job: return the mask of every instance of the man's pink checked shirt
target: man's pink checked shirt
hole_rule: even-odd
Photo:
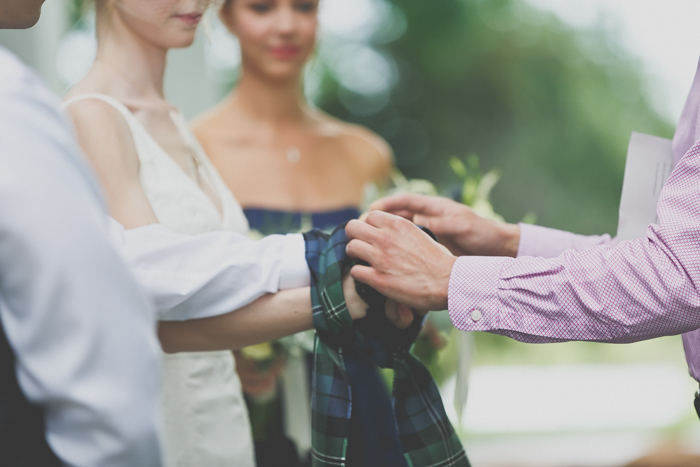
[[[691,375],[700,382],[700,326],[700,127],[698,120],[700,109],[700,64],[687,103],[674,137],[673,146],[675,168],[662,190],[657,210],[659,223],[650,225],[644,238],[616,243],[610,236],[584,236],[542,227],[521,224],[521,239],[517,258],[487,257],[462,257],[457,260],[451,274],[448,299],[450,316],[455,326],[463,331],[485,331],[506,335],[524,342],[539,343],[578,340],[624,343],[684,333],[683,340]]]

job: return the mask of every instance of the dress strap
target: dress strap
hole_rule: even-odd
[[[100,100],[108,104],[117,110],[123,117],[126,120],[133,135],[138,134],[137,132],[141,127],[140,123],[129,109],[125,105],[115,98],[106,94],[96,93],[85,93],[73,97],[62,104],[62,108],[65,109],[70,105],[76,102],[89,99],[95,99]]]
[[[105,102],[119,112],[126,121],[130,131],[136,150],[139,159],[142,164],[146,163],[152,160],[154,151],[152,145],[153,144],[159,147],[155,150],[162,150],[154,140],[151,144],[152,139],[141,123],[124,104],[115,98],[105,94],[97,93],[85,93],[73,97],[62,104],[62,108],[65,109],[76,102],[89,99],[95,99]]]

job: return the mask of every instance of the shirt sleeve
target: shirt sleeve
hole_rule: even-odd
[[[518,249],[517,256],[530,256],[548,258],[555,258],[565,251],[571,249],[578,251],[583,251],[590,248],[602,245],[614,245],[614,241],[609,235],[595,236],[590,236],[578,235],[570,232],[539,226],[520,223],[520,239]]]
[[[234,232],[220,231],[196,235],[190,235],[175,233],[158,224],[125,230],[115,220],[111,219],[110,235],[138,281],[154,301],[160,320],[185,320],[209,317],[231,312],[248,304],[265,294],[310,285],[310,276],[305,257],[305,243],[301,234],[271,235],[259,240],[252,240],[245,236]]]
[[[66,466],[124,467],[161,465],[157,410],[160,352],[150,305],[107,238],[103,214],[89,170],[81,160],[67,125],[53,103],[39,97],[46,91],[29,77],[8,93],[2,70],[8,64],[0,49],[0,120],[3,129],[0,143],[0,316],[9,342],[15,354],[18,383],[26,398],[44,409],[47,441],[54,452]]]
[[[700,327],[700,254],[697,247],[700,243],[700,142],[686,154],[674,170],[662,191],[658,207],[659,224],[650,225],[644,238],[614,244],[607,243],[579,251],[568,249],[555,258],[524,256],[513,258],[462,257],[456,261],[450,280],[448,300],[451,319],[458,329],[470,331],[480,330],[506,335],[525,342],[552,342],[572,340],[586,340],[624,343],[687,332]]]

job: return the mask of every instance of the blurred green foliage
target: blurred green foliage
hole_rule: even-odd
[[[71,0],[68,2],[69,12],[69,24],[73,25],[77,25],[83,19],[90,9],[94,7],[94,0]]]
[[[376,43],[372,45],[392,58],[399,75],[387,105],[372,115],[356,115],[337,96],[344,91],[333,79],[327,79],[318,105],[337,117],[365,125],[386,138],[395,150],[398,166],[408,178],[427,178],[443,190],[460,181],[448,162],[452,155],[478,154],[484,169],[499,167],[503,177],[491,194],[495,210],[514,223],[531,211],[537,212],[539,224],[585,234],[615,232],[627,144],[632,130],[671,138],[673,127],[656,113],[648,102],[641,64],[622,51],[614,34],[602,25],[590,30],[573,30],[548,13],[536,10],[521,0],[391,0],[395,14],[405,17],[406,31],[400,38],[388,44]]]

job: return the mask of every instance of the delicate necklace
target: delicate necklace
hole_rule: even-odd
[[[301,158],[301,152],[298,147],[294,146],[292,146],[288,148],[287,153],[287,160],[289,163],[296,164],[300,162]]]

